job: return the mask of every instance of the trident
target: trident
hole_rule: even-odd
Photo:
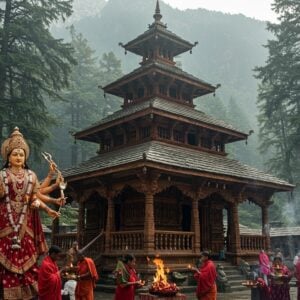
[[[61,172],[58,168],[56,163],[53,161],[51,153],[43,152],[41,153],[44,158],[50,165],[54,165],[56,171],[57,171],[59,177],[60,175],[61,180],[59,184],[60,191],[60,195],[62,199],[65,199],[64,190],[65,190],[67,186],[67,182],[64,182],[64,179]],[[58,212],[60,212],[62,205],[60,205]]]

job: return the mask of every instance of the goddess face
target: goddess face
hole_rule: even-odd
[[[8,158],[9,162],[12,167],[23,168],[25,164],[25,152],[24,150],[20,148],[15,148],[17,149],[13,149]]]

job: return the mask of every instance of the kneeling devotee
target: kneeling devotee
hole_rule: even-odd
[[[56,261],[60,259],[62,253],[62,249],[54,245],[50,247],[47,258],[45,257],[40,267],[38,275],[38,292],[39,300],[62,300],[61,291],[62,286],[61,279],[61,274],[64,270],[59,270]]]

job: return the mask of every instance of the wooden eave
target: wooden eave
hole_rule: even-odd
[[[174,56],[180,55],[180,54],[191,50],[195,45],[181,38],[175,34],[170,31],[165,29],[160,26],[156,26],[150,29],[129,42],[123,46],[125,50],[141,56],[143,56],[145,49],[148,49],[152,45],[158,41],[161,41],[169,44],[169,47],[172,51]]]
[[[155,62],[141,67],[113,82],[102,88],[107,93],[124,98],[126,93],[126,87],[131,83],[137,80],[139,80],[144,76],[154,77],[158,73],[168,78],[173,79],[191,86],[194,90],[193,98],[195,98],[211,93],[215,92],[216,87],[201,80],[200,80],[176,67],[171,67],[163,66],[168,68],[164,71],[162,65],[158,64]]]
[[[163,111],[153,107],[149,107],[141,111],[136,112],[128,116],[125,116],[116,120],[94,126],[78,132],[74,134],[75,139],[83,140],[93,142],[98,142],[101,140],[95,140],[96,137],[99,136],[99,133],[110,128],[126,123],[151,114],[159,116],[168,118],[172,120],[182,122],[203,128],[222,133],[231,137],[228,142],[238,141],[247,139],[248,135],[244,133],[237,131],[231,130],[223,127],[205,123],[200,121],[195,120],[168,112],[167,111]]]
[[[87,180],[91,178],[98,177],[102,177],[115,174],[117,173],[125,175],[129,173],[131,174],[134,172],[139,173],[145,167],[156,171],[165,173],[171,176],[175,175],[199,177],[203,179],[210,180],[223,181],[229,184],[242,184],[250,187],[256,187],[256,189],[260,188],[265,189],[265,188],[273,190],[275,192],[285,192],[293,190],[294,187],[289,185],[279,185],[275,183],[272,183],[241,178],[237,177],[222,175],[215,174],[207,172],[202,172],[190,170],[155,162],[148,162],[142,159],[141,160],[126,164],[107,168],[95,171],[83,173],[72,176],[66,176],[65,178],[70,184],[74,183],[78,181]]]
[[[120,166],[99,170],[88,173],[84,173],[68,177],[66,177],[67,181],[71,184],[73,182],[90,179],[91,178],[123,173],[125,176],[129,172],[130,174],[140,172],[144,167],[155,170],[159,172],[163,172],[171,176],[173,175],[202,177],[201,178],[208,180],[224,181],[230,184],[241,184],[246,185],[250,187],[263,188],[267,188],[272,189],[276,192],[291,191],[293,187],[263,182],[252,180],[245,180],[237,177],[233,177],[222,175],[217,175],[205,172],[200,172],[188,170],[184,170],[181,168],[165,165],[160,163],[150,162],[145,162],[143,160],[132,163],[126,164]]]

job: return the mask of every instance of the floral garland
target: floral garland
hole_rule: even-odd
[[[6,207],[8,212],[8,216],[11,227],[12,227],[15,234],[13,238],[12,239],[12,249],[21,249],[21,245],[20,244],[21,242],[18,236],[19,235],[19,231],[21,227],[23,224],[28,205],[28,200],[32,191],[33,183],[33,178],[32,171],[28,170],[28,173],[29,179],[25,195],[25,202],[22,209],[18,222],[16,224],[15,222],[12,215],[12,210],[9,195],[9,191],[8,180],[5,168],[2,173],[3,179],[4,179],[5,193],[5,199]]]

